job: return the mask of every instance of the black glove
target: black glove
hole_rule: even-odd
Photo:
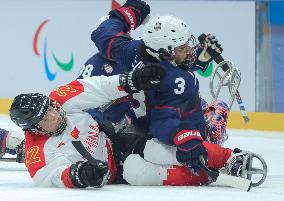
[[[127,28],[127,31],[133,30],[140,26],[144,20],[150,12],[150,6],[143,1],[139,0],[127,0],[125,4],[121,7],[117,9],[110,11],[109,14],[111,16],[116,16],[121,19],[124,23],[126,28]]]
[[[194,64],[195,64],[195,66],[202,70],[204,72],[205,72],[209,64],[213,59],[212,55],[222,54],[223,49],[214,35],[208,34],[202,44],[199,44],[195,47],[196,49],[197,58]]]
[[[199,160],[201,155],[204,159],[207,164],[208,154],[206,149],[200,140],[191,140],[177,147],[176,157],[178,162],[179,162],[189,168],[193,174],[198,175],[199,175],[198,172],[200,171]]]
[[[182,130],[177,133],[176,134],[174,138],[174,143],[177,147],[176,157],[178,162],[179,162],[190,169],[193,174],[198,175],[200,175],[197,173],[201,170],[200,169],[199,163],[200,157],[204,157],[205,163],[207,163],[208,154],[206,149],[202,143],[203,140],[199,131],[197,130]]]
[[[16,148],[16,152],[17,156],[16,158],[16,162],[20,163],[24,163],[25,161],[25,140],[23,140]]]
[[[108,179],[109,175],[109,173],[107,165],[98,167],[99,166],[94,165],[88,161],[79,161],[74,164],[71,165],[70,172],[69,174],[72,182],[74,185],[80,188],[91,187],[101,187],[106,183],[106,179]]]
[[[107,120],[101,120],[103,121],[99,122],[99,130],[105,133],[111,141],[114,141],[117,137],[114,126],[113,126],[112,122],[111,122]]]
[[[130,93],[128,94],[136,93],[141,90],[151,90],[156,89],[159,85],[162,79],[165,77],[166,73],[165,71],[160,65],[156,63],[151,63],[153,64],[148,64],[141,67],[137,67],[132,71],[128,73],[122,74],[120,75],[119,80],[121,87],[123,88],[125,92]]]

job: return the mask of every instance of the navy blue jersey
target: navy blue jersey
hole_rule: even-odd
[[[157,91],[149,91],[145,92],[147,112],[147,117],[150,123],[150,132],[162,142],[171,145],[174,135],[179,131],[185,129],[198,129],[205,140],[205,127],[203,115],[200,102],[199,91],[199,83],[193,72],[189,72],[180,68],[173,66],[169,61],[163,61],[159,64],[166,70],[167,74],[162,83]]]
[[[184,129],[198,129],[204,138],[205,140],[205,125],[200,104],[199,91],[199,84],[193,72],[188,72],[173,65],[168,61],[163,61],[159,63],[166,70],[167,74],[158,90],[154,91],[149,91],[145,93],[147,112],[147,116],[149,123],[149,128],[152,135],[165,143],[171,145],[173,144],[173,137],[177,131]],[[123,32],[124,28],[124,24],[118,18],[113,17],[103,22],[92,34],[92,39],[104,57],[114,60],[124,66],[135,68],[135,67],[147,62],[140,54],[140,50],[142,49],[144,44],[142,40],[134,40],[130,38],[128,34]]]
[[[108,76],[119,74],[129,71],[129,69],[124,65],[119,65],[118,63],[111,60],[105,58],[99,53],[98,53],[94,55],[89,59],[88,59],[81,69],[79,75],[77,79],[81,79],[86,77],[103,75]],[[92,117],[98,121],[108,120],[115,123],[121,120],[125,115],[126,114],[131,112],[131,105],[130,103],[131,97],[127,96],[129,97],[124,97],[114,101],[104,108],[95,108],[88,111],[92,116]]]

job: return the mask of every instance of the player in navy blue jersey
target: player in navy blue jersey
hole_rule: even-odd
[[[123,66],[135,68],[153,62],[158,62],[167,73],[167,75],[158,89],[154,91],[146,92],[144,101],[139,100],[141,105],[145,103],[147,110],[147,115],[150,133],[164,143],[168,145],[174,145],[178,148],[177,155],[177,160],[190,168],[195,174],[200,170],[198,164],[199,157],[202,156],[207,160],[207,148],[201,143],[207,139],[205,123],[201,107],[199,92],[199,83],[194,73],[197,68],[206,69],[206,67],[212,59],[206,51],[208,47],[217,53],[221,53],[222,49],[215,37],[208,35],[204,44],[196,44],[196,40],[190,32],[188,25],[183,21],[177,18],[170,16],[163,16],[153,17],[144,27],[142,40],[133,40],[128,33],[131,29],[134,29],[141,25],[150,12],[150,7],[143,1],[128,0],[125,5],[110,12],[110,18],[101,23],[97,29],[92,34],[92,38],[102,55],[107,58],[115,61]]]
[[[92,34],[92,39],[102,56],[113,61],[127,69],[137,68],[152,63],[158,63],[165,70],[166,75],[157,89],[137,94],[133,98],[138,101],[138,107],[134,111],[138,117],[146,116],[146,125],[153,139],[147,141],[139,155],[132,154],[127,157],[123,165],[123,176],[129,183],[137,185],[189,185],[204,184],[208,182],[208,177],[200,168],[201,161],[205,162],[209,168],[218,169],[224,168],[228,174],[232,174],[233,169],[246,168],[246,164],[242,162],[247,153],[238,149],[234,150],[224,148],[219,146],[226,137],[225,128],[227,120],[228,107],[224,102],[220,101],[210,104],[202,110],[199,92],[199,82],[195,75],[196,69],[206,70],[208,65],[213,59],[210,54],[217,55],[222,53],[222,48],[217,39],[209,33],[202,43],[197,44],[195,37],[191,33],[189,27],[184,21],[172,16],[163,16],[149,17],[150,7],[146,2],[139,0],[127,0],[124,5],[109,12],[109,18],[102,22]],[[135,29],[144,23],[142,40],[136,40],[130,37],[130,31]],[[231,161],[239,161],[239,165]]]

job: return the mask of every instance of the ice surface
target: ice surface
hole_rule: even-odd
[[[113,185],[109,185],[105,186],[101,189],[71,189],[45,188],[35,187],[24,165],[12,162],[0,162],[0,201],[92,201],[284,201],[284,133],[276,132],[257,131],[247,130],[229,130],[230,137],[225,146],[230,147],[236,147],[254,152],[259,154],[266,160],[268,167],[268,175],[266,180],[260,187],[254,188],[249,192],[243,192],[239,190],[228,187],[216,186],[213,185],[209,186],[194,187],[160,186],[145,186]],[[9,130],[20,130],[3,114],[0,118],[0,127]]]

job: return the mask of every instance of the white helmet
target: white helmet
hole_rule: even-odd
[[[174,48],[178,47],[185,44],[189,42],[192,36],[189,29],[188,25],[182,20],[178,18],[171,16],[157,16],[151,18],[144,27],[143,32],[143,39],[147,49],[146,50],[149,54],[159,59],[160,54],[165,52],[170,54],[172,57],[174,54]]]

